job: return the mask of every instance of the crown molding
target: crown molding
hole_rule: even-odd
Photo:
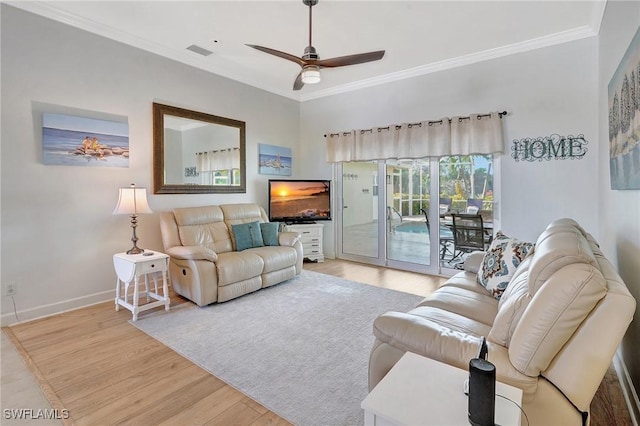
[[[598,35],[590,26],[583,26],[577,28],[517,43],[470,54],[400,71],[347,84],[337,86],[327,89],[301,95],[299,100],[302,102],[370,87],[402,80],[485,61],[569,42]]]
[[[93,20],[88,19],[60,9],[55,6],[55,2],[35,1],[22,2],[18,1],[5,1],[6,4],[67,25],[153,53],[163,57],[242,83],[288,98],[299,101],[299,94],[293,94],[288,91],[278,91],[256,80],[230,72],[223,68],[214,66],[205,62],[205,58],[194,56],[190,53],[168,48],[158,44]]]
[[[308,93],[276,90],[260,81],[250,78],[204,62],[204,58],[196,57],[184,52],[168,48],[95,21],[89,20],[57,8],[55,2],[35,1],[23,2],[10,0],[5,3],[23,10],[114,40],[121,42],[194,67],[283,97],[302,102],[398,81],[489,60],[591,37],[598,34],[606,6],[606,0],[595,2],[592,18],[592,25],[585,26],[521,42],[432,63],[408,69]]]

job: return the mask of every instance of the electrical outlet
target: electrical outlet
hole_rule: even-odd
[[[16,294],[17,292],[17,283],[12,281],[5,283],[5,288],[4,295],[7,296],[12,296]]]

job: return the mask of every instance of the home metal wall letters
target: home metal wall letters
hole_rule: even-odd
[[[588,150],[586,146],[588,143],[582,134],[575,136],[561,136],[553,133],[553,135],[534,139],[530,138],[524,138],[520,140],[514,140],[511,150],[511,157],[516,161],[530,161],[528,162],[556,159],[582,159]]]

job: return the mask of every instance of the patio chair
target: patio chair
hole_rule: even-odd
[[[439,212],[441,216],[451,211],[452,202],[452,198],[439,197]]]
[[[467,199],[467,204],[466,213],[471,214],[475,214],[479,213],[482,208],[483,200],[481,199]]]
[[[454,252],[449,249],[449,245],[453,243],[453,234],[450,228],[440,224],[439,231],[440,255],[441,262],[444,259],[447,253],[451,254],[453,256]],[[425,209],[421,208],[420,211],[424,214],[428,235],[430,231],[430,224],[428,214]]]
[[[465,214],[478,214],[479,212],[479,208],[475,206],[467,206]]]
[[[483,251],[485,248],[485,234],[483,226],[483,220],[481,215],[465,214],[452,214],[452,220],[453,232],[454,254],[452,261],[456,259],[461,258],[463,254],[475,251]]]

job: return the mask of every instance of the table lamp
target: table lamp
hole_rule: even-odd
[[[131,184],[131,187],[119,188],[119,197],[118,202],[113,214],[129,214],[131,217],[131,226],[133,231],[131,240],[133,243],[133,247],[125,253],[130,254],[139,254],[145,251],[137,246],[138,239],[136,235],[137,219],[137,214],[145,214],[152,213],[147,201],[146,192],[146,188],[139,187],[135,187],[135,184]]]

